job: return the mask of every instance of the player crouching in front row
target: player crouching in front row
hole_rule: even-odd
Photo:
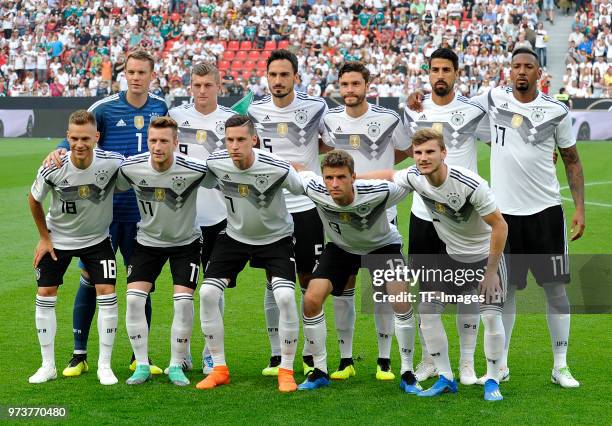
[[[424,397],[436,396],[446,392],[457,393],[457,383],[454,379],[448,355],[448,341],[441,318],[446,302],[444,295],[470,294],[478,286],[481,296],[480,312],[485,327],[484,340],[485,355],[487,359],[487,379],[485,383],[484,399],[490,401],[503,400],[497,379],[498,364],[503,354],[505,338],[502,316],[502,309],[506,288],[506,269],[503,252],[507,236],[507,225],[498,208],[486,181],[476,174],[462,167],[450,166],[445,163],[446,149],[442,134],[428,128],[417,131],[413,137],[413,149],[416,166],[397,172],[389,170],[368,173],[360,176],[366,178],[384,178],[420,195],[432,216],[435,230],[446,246],[447,255],[442,265],[444,269],[455,272],[474,271],[473,278],[460,286],[458,281],[431,284],[433,288],[421,289],[421,301],[419,308],[421,319],[421,328],[427,349],[432,356],[439,375],[437,382],[429,389],[418,394]],[[422,297],[431,291],[435,296],[434,300]]]
[[[54,342],[56,331],[56,317],[55,310],[58,286],[63,283],[63,277],[73,257],[79,257],[85,265],[95,286],[99,308],[98,325],[100,348],[97,375],[102,385],[111,385],[118,382],[111,368],[111,355],[118,324],[118,308],[115,290],[116,276],[115,257],[109,235],[109,228],[113,215],[113,194],[118,170],[124,157],[115,153],[94,149],[99,136],[94,115],[82,109],[71,114],[68,124],[67,139],[71,149],[62,159],[59,167],[54,164],[39,169],[29,197],[29,205],[41,238],[35,250],[34,264],[37,274],[38,290],[36,300],[35,321],[42,354],[42,367],[29,379],[29,383],[41,383],[57,378],[54,355]],[[49,211],[45,219],[42,203],[48,193],[52,193]]]
[[[304,297],[303,325],[306,343],[314,358],[314,370],[300,386],[299,390],[310,390],[329,385],[326,358],[326,323],[322,305],[329,294],[341,295],[351,277],[355,276],[363,263],[373,274],[375,270],[388,270],[388,264],[403,267],[402,240],[396,227],[387,220],[386,209],[399,204],[411,191],[394,183],[377,180],[355,180],[354,159],[343,150],[335,150],[326,154],[322,164],[322,178],[311,171],[300,172],[305,193],[314,202],[323,222],[328,241],[322,253]],[[408,393],[418,393],[421,389],[413,373],[413,349],[416,329],[411,305],[407,301],[391,303],[394,313],[395,331],[401,356],[401,389]],[[398,296],[408,294],[407,282],[388,281],[385,290],[388,295]]]

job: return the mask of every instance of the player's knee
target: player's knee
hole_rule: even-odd
[[[115,291],[115,287],[114,285],[100,284],[95,286],[97,295],[101,296],[102,295],[109,295],[114,293]]]
[[[420,329],[423,330],[431,328],[437,323],[441,321],[441,316],[444,306],[436,303],[423,302],[419,304],[420,325]]]
[[[566,293],[565,285],[561,284],[551,284],[543,286],[546,296],[548,308],[550,313],[559,314],[569,314],[570,312],[569,300]]]
[[[323,298],[314,292],[307,291],[304,297],[304,315],[308,317],[313,317],[317,315],[321,312],[323,303]]]
[[[200,299],[200,303],[204,306],[206,310],[214,309],[216,306],[218,309],[219,299],[221,298],[222,292],[220,289],[215,286],[206,283],[206,279],[201,287],[199,293]]]
[[[126,312],[126,321],[131,321],[138,320],[142,317],[144,317],[144,309],[146,301],[146,295],[142,292],[133,291],[129,291],[126,298],[127,305]]]
[[[486,310],[481,313],[481,318],[483,322],[485,328],[485,332],[493,333],[497,333],[504,330],[502,316],[501,312],[491,311]]]
[[[52,297],[57,295],[58,286],[53,286],[51,287],[38,287],[37,293],[39,296],[48,297]]]

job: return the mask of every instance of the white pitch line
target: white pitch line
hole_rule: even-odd
[[[608,208],[612,208],[612,204],[595,202],[585,200],[585,204],[595,206]],[[612,181],[603,181],[599,182],[591,182],[585,183],[585,187],[589,186],[608,185],[612,184]],[[571,198],[565,197],[561,197],[562,200],[571,202],[574,200]],[[560,188],[561,191],[570,189],[569,188],[569,186],[564,186]]]

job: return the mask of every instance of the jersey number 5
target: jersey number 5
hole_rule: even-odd
[[[272,153],[272,146],[270,145],[271,141],[271,139],[269,138],[263,138],[262,143],[263,141],[263,146],[268,149],[269,149],[270,153]]]

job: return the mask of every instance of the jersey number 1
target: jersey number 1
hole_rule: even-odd
[[[136,133],[138,147],[137,149],[139,153],[142,151],[142,141],[143,137],[142,133],[138,132],[140,133]]]

